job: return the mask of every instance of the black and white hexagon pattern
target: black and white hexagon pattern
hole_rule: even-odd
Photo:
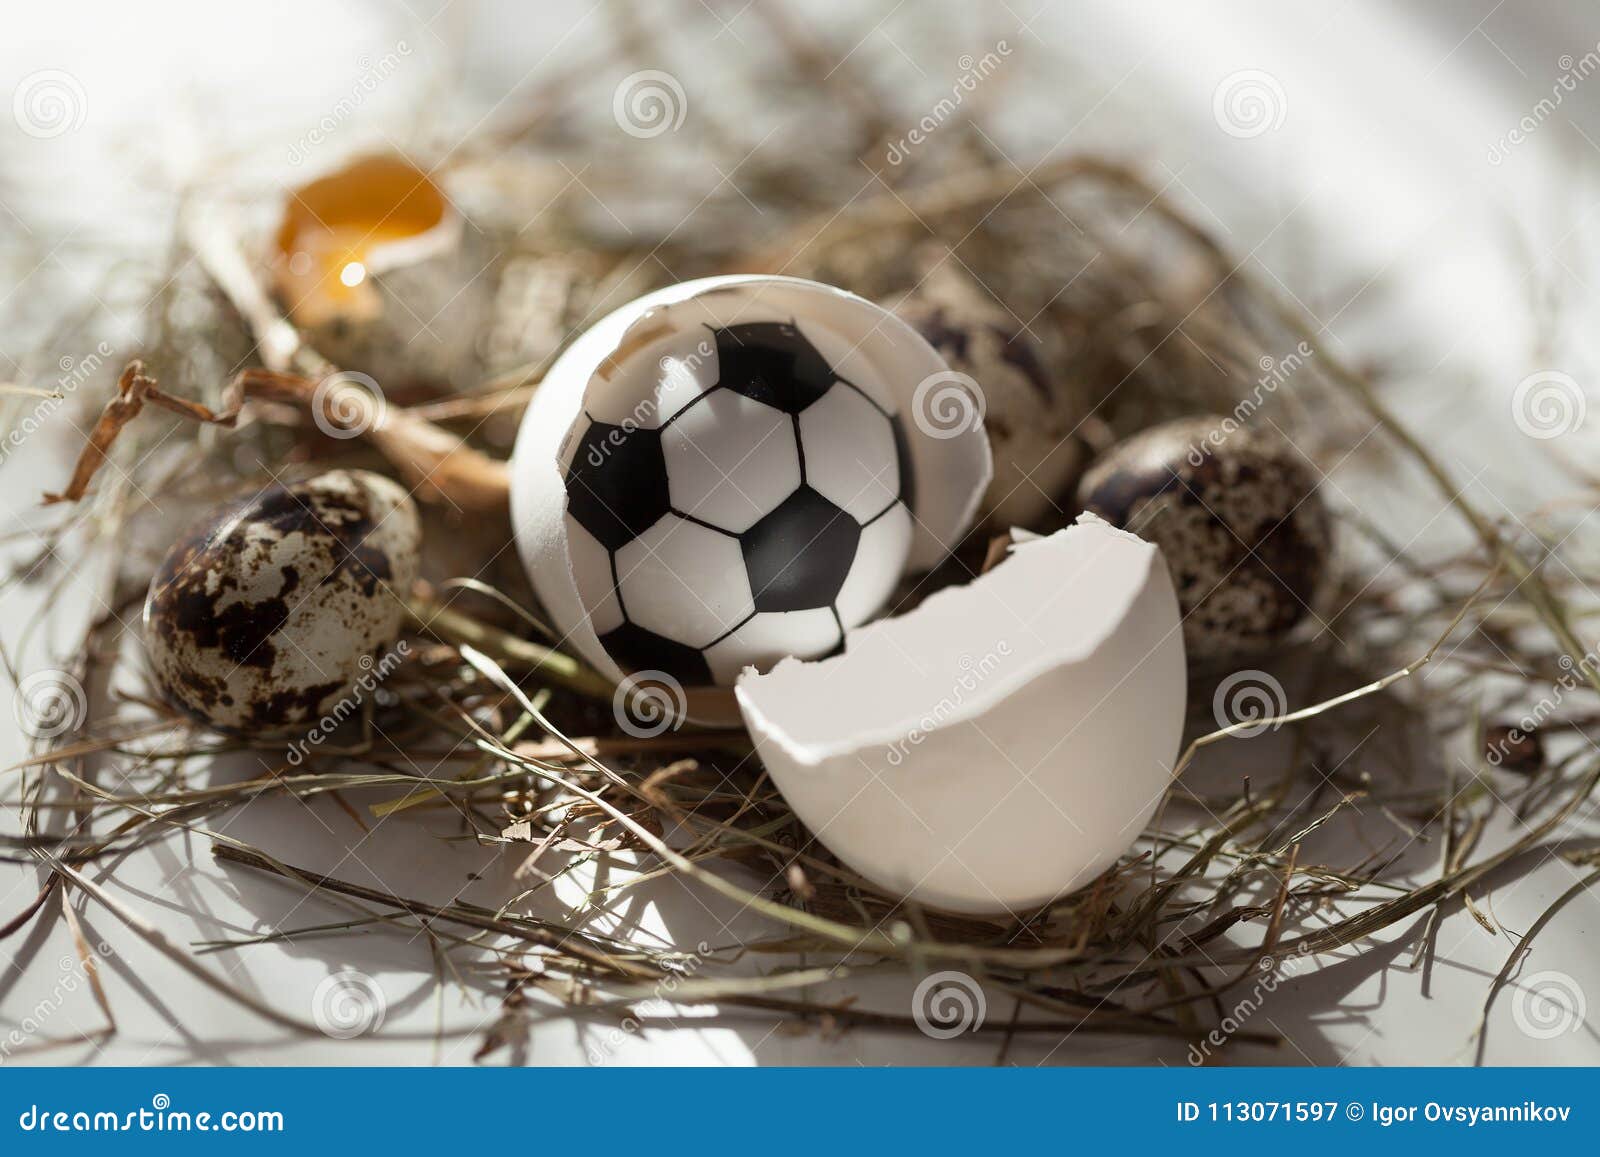
[[[838,648],[846,628],[858,625],[881,609],[903,570],[912,538],[910,462],[901,420],[880,385],[843,379],[834,368],[848,353],[832,335],[810,334],[791,321],[737,324],[709,330],[692,367],[662,359],[663,378],[697,377],[697,387],[678,391],[673,405],[640,405],[635,416],[618,425],[584,415],[563,450],[569,544],[578,591],[603,648],[627,671],[662,671],[688,685],[729,684],[746,664],[764,668],[785,655],[815,658]]]

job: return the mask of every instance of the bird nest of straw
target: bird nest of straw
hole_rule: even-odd
[[[1586,716],[1570,704],[1538,713],[1539,728],[1505,728],[1555,687],[1581,703],[1600,683],[1580,639],[1582,561],[1561,559],[1563,507],[1524,525],[1475,508],[1426,442],[1391,414],[1380,377],[1326,349],[1319,324],[1129,161],[1093,154],[1051,156],[1024,170],[996,152],[976,109],[894,168],[875,163],[891,130],[865,75],[847,66],[825,75],[801,31],[777,26],[801,98],[821,103],[829,129],[804,150],[748,154],[711,114],[694,117],[673,146],[704,151],[731,175],[698,205],[662,206],[661,150],[595,152],[553,83],[526,116],[417,163],[466,191],[487,297],[455,380],[396,361],[389,420],[427,419],[455,437],[420,445],[402,465],[372,440],[331,437],[305,387],[337,364],[329,344],[277,311],[248,221],[259,203],[180,222],[183,241],[147,310],[138,365],[78,390],[92,433],[77,474],[48,484],[64,496],[14,580],[66,589],[77,557],[110,557],[103,606],[61,663],[91,704],[5,774],[21,830],[5,837],[6,856],[39,867],[38,896],[0,924],[0,937],[58,917],[78,928],[78,898],[116,917],[108,942],[135,936],[255,1014],[301,1032],[319,1027],[233,983],[213,955],[245,944],[354,936],[426,937],[444,985],[494,1003],[477,1054],[518,1054],[536,1021],[560,1016],[641,1027],[755,1018],[822,1032],[917,1029],[923,1015],[857,997],[863,979],[959,970],[983,987],[997,1051],[1030,1034],[1160,1037],[1182,1049],[1225,1024],[1232,990],[1283,972],[1313,970],[1403,934],[1415,969],[1428,969],[1440,916],[1462,904],[1495,932],[1476,898],[1494,879],[1541,859],[1600,778]],[[1418,558],[1352,503],[1336,502],[1341,559],[1334,614],[1272,662],[1285,699],[1270,712],[1218,729],[1204,677],[1193,684],[1187,742],[1166,803],[1115,868],[1047,908],[996,921],[950,916],[884,894],[829,855],[783,803],[742,731],[684,728],[642,737],[619,728],[608,685],[573,657],[534,641],[540,613],[515,561],[503,512],[485,517],[444,500],[428,506],[424,575],[409,599],[406,658],[331,740],[288,757],[281,742],[208,733],[161,702],[141,668],[136,617],[172,515],[297,469],[350,465],[400,472],[427,499],[437,471],[465,477],[506,454],[520,413],[563,343],[609,309],[658,285],[716,272],[783,272],[892,301],[940,265],[956,265],[1040,336],[1052,369],[1087,390],[1090,408],[1074,433],[1088,454],[1166,417],[1251,406],[1322,466],[1394,472],[1449,507],[1459,545]],[[257,874],[344,911],[231,940],[179,945],[105,882],[128,853],[181,832],[203,838],[228,872]],[[237,836],[228,817],[264,796],[334,803],[370,843],[449,840],[468,873],[497,858],[514,866],[503,896],[438,902],[287,861],[270,838]],[[606,917],[667,876],[733,919],[689,944]],[[975,534],[939,572],[901,591],[895,610],[982,570],[988,543]],[[1261,398],[1261,369],[1292,349],[1308,351],[1290,387]],[[1520,937],[1485,994],[1486,1013],[1538,928]],[[1271,1026],[1251,1023],[1229,1034],[1234,1043],[1275,1044]],[[1059,494],[1042,531],[1077,514]]]

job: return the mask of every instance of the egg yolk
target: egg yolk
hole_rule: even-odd
[[[291,192],[275,240],[274,279],[278,294],[295,322],[312,328],[333,321],[369,321],[382,314],[382,301],[369,276],[386,249],[442,225],[446,211],[446,198],[426,173],[398,156],[368,157]]]

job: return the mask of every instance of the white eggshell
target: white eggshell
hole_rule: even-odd
[[[1157,548],[1088,514],[1070,528],[1016,545],[1002,564],[967,585],[938,592],[910,613],[850,632],[844,654],[815,662],[786,659],[765,675],[746,670],[735,687],[741,712],[775,784],[809,829],[853,869],[888,890],[939,908],[968,913],[1023,913],[1054,901],[1109,868],[1140,833],[1168,787],[1179,749],[1185,710],[1186,674],[1178,607],[1166,566]]]
[[[153,673],[168,699],[188,714],[220,730],[255,735],[283,732],[320,719],[373,664],[376,652],[394,643],[406,612],[403,600],[417,577],[421,534],[417,510],[405,490],[388,478],[365,471],[333,470],[302,481],[274,484],[219,508],[176,542],[152,580],[144,611],[146,650]]]
[[[598,640],[616,619],[611,600],[581,596],[575,570],[593,566],[591,543],[575,543],[562,472],[576,447],[570,440],[582,416],[615,425],[662,426],[706,388],[706,335],[711,327],[800,319],[832,367],[890,412],[910,415],[918,386],[948,369],[940,356],[906,324],[871,302],[838,289],[801,279],[738,274],[687,282],[660,290],[628,303],[584,332],[547,372],[523,419],[512,460],[511,508],[517,548],[538,594],[564,641],[602,674],[620,680],[625,673]],[[892,519],[865,548],[883,555],[852,571],[848,605],[865,616],[881,607],[906,563],[923,570],[937,563],[969,528],[991,473],[988,442],[980,425],[952,436],[923,437],[910,428],[906,445],[914,478],[914,519]],[[710,640],[677,640],[703,648],[718,679],[748,662],[791,651],[806,652],[826,634],[812,616],[792,622],[798,646],[781,646],[792,625],[776,618],[752,619],[749,628],[712,654]],[[741,524],[740,496],[715,488],[727,464],[707,462],[703,480],[689,467],[673,471],[673,485],[697,492],[673,498],[704,503],[709,515],[730,525]],[[837,501],[862,510],[880,497],[893,502],[894,462],[886,472],[865,472]],[[840,441],[840,459],[848,457],[850,440],[861,440],[860,419],[841,401],[806,421],[825,426]],[[785,457],[762,462],[775,488],[798,467]],[[729,608],[709,597],[700,615],[712,626],[722,623]],[[677,453],[673,439],[663,436],[664,453]]]

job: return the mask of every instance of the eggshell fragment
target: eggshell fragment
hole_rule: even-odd
[[[322,717],[372,664],[374,653],[394,642],[405,613],[402,599],[416,578],[420,544],[419,520],[413,502],[396,482],[366,471],[334,470],[300,482],[278,483],[219,508],[177,540],[153,579],[144,610],[146,647],[153,674],[167,698],[188,715],[222,731],[254,735],[280,733]]]
[[[673,374],[673,365],[694,366],[710,329],[749,323],[802,321],[829,346],[821,351],[835,370],[892,411],[910,414],[919,385],[949,370],[938,354],[907,325],[870,302],[838,289],[799,279],[740,274],[673,285],[630,302],[583,333],[548,371],[526,413],[512,460],[512,513],[518,549],[542,602],[567,643],[605,676],[620,680],[626,673],[600,643],[599,635],[615,622],[615,609],[607,599],[585,606],[574,571],[594,564],[592,545],[575,540],[562,473],[580,416],[618,426],[659,427],[691,401],[699,387],[694,373]],[[925,569],[937,563],[969,528],[991,472],[988,444],[980,425],[953,435],[908,436],[906,450],[916,483],[906,549],[912,568]],[[875,600],[868,591],[850,591],[851,604],[881,601],[893,577]],[[904,522],[890,521],[882,533],[905,529]],[[722,669],[717,656],[707,654],[714,670]]]
[[[311,346],[343,371],[367,375],[389,393],[417,386],[462,388],[476,380],[481,371],[475,340],[491,297],[491,278],[482,276],[488,259],[481,229],[470,229],[434,175],[396,152],[362,156],[291,191],[285,198],[280,221],[268,247],[272,284],[280,303]]]
[[[815,662],[786,660],[764,675],[746,669],[735,688],[741,712],[774,783],[810,830],[853,869],[888,890],[940,908],[969,913],[1022,912],[1046,905],[1107,869],[1128,848],[1155,810],[1171,778],[1181,738],[1187,692],[1183,640],[1174,590],[1158,548],[1085,514],[1072,528],[1015,545],[1007,559],[966,586],[940,591],[908,614],[851,632],[843,655]]]
[[[348,323],[376,318],[384,310],[381,296],[367,277],[429,258],[455,244],[462,230],[461,220],[430,176],[399,155],[366,156],[298,188],[285,202],[283,217],[274,238],[273,271],[275,285],[297,323],[314,328],[336,320]]]

